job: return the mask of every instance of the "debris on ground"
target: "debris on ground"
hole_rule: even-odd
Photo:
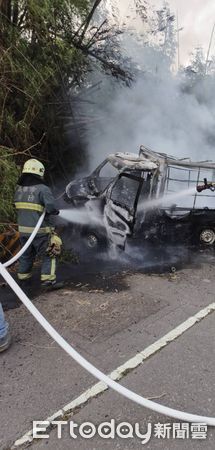
[[[18,234],[18,232],[12,225],[7,227],[10,228],[0,234],[0,261],[4,261],[9,258],[10,258],[16,254],[17,254],[20,248],[19,232]]]

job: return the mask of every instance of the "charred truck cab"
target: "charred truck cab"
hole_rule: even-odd
[[[72,208],[83,207],[88,209],[94,216],[95,212],[102,219],[90,225],[89,224],[79,227],[79,232],[89,248],[96,250],[101,246],[113,244],[124,249],[127,239],[131,242],[136,240],[149,243],[156,246],[182,244],[191,247],[196,246],[213,247],[215,243],[215,194],[205,192],[207,179],[207,187],[212,190],[212,183],[215,178],[215,163],[205,162],[193,162],[188,159],[179,159],[158,153],[141,146],[139,156],[129,153],[118,153],[109,155],[90,176],[70,183],[66,188],[64,199]],[[204,185],[204,189],[197,189],[200,185]]]

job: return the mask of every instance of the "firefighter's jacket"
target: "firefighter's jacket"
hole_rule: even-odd
[[[14,199],[18,217],[18,225],[19,231],[21,235],[27,235],[31,234],[35,227],[41,215],[45,208],[47,213],[38,234],[45,234],[49,233],[53,230],[53,226],[50,219],[49,214],[52,214],[56,212],[56,207],[54,198],[51,191],[47,185],[41,184],[36,184],[29,186],[24,186],[18,185],[15,192],[15,197]]]

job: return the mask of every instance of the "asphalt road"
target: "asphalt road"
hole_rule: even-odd
[[[175,280],[167,272],[164,276],[125,272],[120,275],[100,273],[101,285],[80,282],[61,291],[45,294],[34,300],[34,303],[63,336],[83,355],[95,365],[107,374],[175,328],[180,324],[214,301],[215,282],[214,277],[215,270],[212,264],[204,264],[179,271]],[[44,420],[75,399],[89,388],[95,384],[96,380],[73,361],[51,340],[25,309],[21,307],[7,312],[13,335],[13,345],[8,352],[1,355],[0,387],[0,450],[8,449],[31,428],[33,420]],[[214,396],[215,392],[214,374],[215,364],[214,340],[215,336],[214,326],[215,314],[212,313],[164,348],[146,360],[138,367],[123,377],[121,383],[143,396],[174,408],[197,414],[215,416]],[[34,442],[31,449],[85,449],[100,450],[104,448],[113,449],[138,449],[144,447],[148,449],[214,449],[214,430],[209,427],[206,440],[192,440],[191,429],[189,439],[158,439],[153,435],[144,446],[138,437],[123,439],[118,437],[109,440],[96,436],[90,440],[79,436],[75,439],[70,438],[67,426],[62,439],[58,440],[56,427],[49,431],[49,439]],[[75,411],[72,416],[65,418],[80,424],[89,421],[96,425],[114,418],[118,424],[125,421],[131,424],[138,422],[144,430],[151,423],[153,428],[159,422],[173,426],[178,420],[159,415],[136,405],[111,391],[106,391]]]

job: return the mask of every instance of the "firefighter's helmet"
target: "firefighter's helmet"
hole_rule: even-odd
[[[39,161],[35,159],[29,159],[24,165],[22,172],[24,174],[28,173],[37,175],[41,177],[44,177],[45,169],[44,165]]]

